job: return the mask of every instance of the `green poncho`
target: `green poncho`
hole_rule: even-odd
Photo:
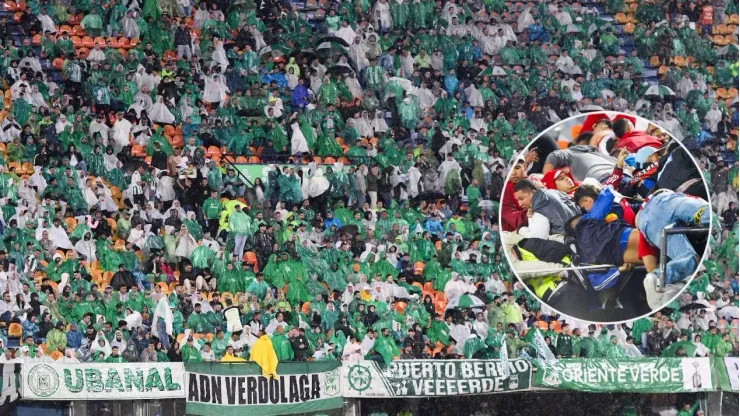
[[[282,333],[282,330],[277,330],[275,334],[272,337],[271,341],[279,362],[280,361],[289,361],[293,360],[294,356],[294,352],[291,344],[289,339]]]

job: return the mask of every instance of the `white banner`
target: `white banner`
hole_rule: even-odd
[[[23,399],[42,400],[101,400],[106,399],[115,400],[185,398],[185,371],[182,363],[95,363],[69,364],[45,363],[23,363],[22,368],[22,395]]]
[[[19,370],[20,364],[10,363],[0,364],[0,409],[5,410],[3,406],[8,405],[19,398],[19,390],[18,386],[19,380]],[[0,412],[1,415],[4,412]]]
[[[740,377],[739,361],[738,357],[725,357],[724,360],[725,366],[728,374],[730,385],[732,391],[739,391]]]

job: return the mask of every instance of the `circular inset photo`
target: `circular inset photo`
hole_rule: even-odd
[[[660,126],[635,115],[611,112],[595,112],[575,116],[550,127],[535,139],[511,162],[500,206],[501,237],[507,259],[516,276],[534,296],[559,313],[583,321],[605,323],[617,323],[636,319],[663,308],[676,297],[695,275],[707,248],[711,215],[708,192],[701,170],[685,147]]]

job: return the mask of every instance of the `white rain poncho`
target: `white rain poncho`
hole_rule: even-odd
[[[96,62],[101,62],[105,60],[106,60],[106,58],[104,52],[100,49],[96,47],[91,50],[86,58],[86,60]]]
[[[177,238],[177,246],[175,252],[176,255],[185,258],[190,258],[190,257],[197,246],[197,243],[194,237],[188,232],[187,227],[183,225],[180,230],[179,234]]]
[[[456,342],[456,353],[460,355],[465,355],[463,350],[465,342],[470,338],[471,332],[470,328],[468,326],[460,324],[453,324],[449,326],[449,336],[453,338]]]
[[[389,6],[387,2],[380,1],[375,4],[374,11],[373,15],[376,17],[380,24],[381,28],[389,29],[392,25],[392,19]]]
[[[675,91],[680,98],[685,99],[689,92],[694,89],[693,82],[688,74],[685,74],[679,82],[677,83]]]
[[[229,62],[226,55],[222,41],[215,41],[214,44],[214,50],[211,57],[212,61],[212,66],[218,66],[219,72],[224,73],[229,65]]]
[[[375,117],[371,122],[371,126],[376,134],[381,134],[386,132],[390,129],[387,124],[382,111],[378,110],[376,113]]]
[[[172,311],[166,297],[161,297],[155,308],[152,323],[152,335],[161,338],[166,334],[158,334],[158,324],[160,317],[165,323],[165,328],[167,335],[172,335],[173,331],[173,323],[174,319]]]
[[[293,68],[290,68],[289,72],[285,74],[285,77],[287,81],[288,88],[292,91],[298,84],[298,78],[295,73],[294,74]]]
[[[348,45],[352,45],[356,36],[355,32],[350,25],[345,26],[341,27],[335,32],[334,36],[335,36],[345,41]]]
[[[48,31],[52,34],[56,34],[57,32],[55,23],[51,17],[42,10],[42,14],[38,15],[37,18],[41,24],[41,32],[43,33]]]
[[[156,98],[156,102],[153,104],[148,112],[149,117],[153,122],[157,123],[166,124],[171,124],[175,122],[175,118],[167,106],[162,96],[158,95]]]
[[[209,77],[205,77],[205,87],[203,93],[203,100],[210,103],[220,103],[224,101],[230,91],[221,75],[217,74],[214,74]]]
[[[517,22],[517,33],[520,33],[535,23],[531,13],[531,7],[528,6],[520,13]]]
[[[88,231],[85,234],[82,239],[78,241],[75,245],[75,251],[87,261],[91,263],[97,261],[96,250],[96,242],[93,238],[92,233]],[[87,236],[91,237],[88,239],[86,239]]]
[[[459,163],[455,159],[451,160],[446,160],[440,164],[438,169],[439,175],[438,182],[440,187],[443,188],[448,174],[454,170],[461,170]]]
[[[365,43],[361,42],[359,36],[356,36],[353,43],[350,44],[349,57],[354,63],[358,71],[360,71],[369,65],[369,61],[366,55],[368,48]]]
[[[115,347],[119,347],[119,351],[123,351],[125,350],[127,345],[127,341],[123,338],[123,334],[121,330],[116,330],[114,334],[113,340],[110,342],[111,348]],[[118,339],[118,335],[122,336],[121,337],[120,342]]]
[[[471,107],[484,107],[484,101],[482,95],[478,90],[472,82],[465,90],[467,97]]]
[[[121,32],[122,36],[129,38],[139,38],[140,34],[140,30],[137,23],[136,19],[133,18],[131,14],[129,14],[121,20]]]
[[[152,106],[153,102],[149,93],[153,88],[149,88],[150,84],[154,84],[155,80],[152,80],[151,76],[143,72],[139,78],[139,80],[142,84],[137,92],[133,98],[134,100],[133,105],[137,105],[139,106],[148,113]]]
[[[128,307],[127,312],[132,311],[126,315],[125,320],[127,324],[127,330],[131,331],[132,330],[138,328],[142,325],[143,321],[143,317],[140,312],[132,310]]]
[[[352,120],[354,127],[360,137],[373,137],[373,130],[370,124],[370,120],[368,116],[368,112],[363,110],[361,118],[353,118]]]
[[[94,357],[100,352],[104,352],[104,358],[108,358],[110,356],[112,349],[109,342],[102,331],[98,331],[98,332],[89,350],[94,353]],[[103,341],[102,343],[99,341]]]
[[[722,112],[718,108],[717,104],[715,102],[707,113],[705,119],[712,133],[716,133],[719,122],[722,120]]]
[[[124,118],[121,118],[114,123],[112,130],[112,137],[114,140],[117,147],[127,147],[130,143],[129,137],[133,126],[131,122]]]
[[[186,120],[187,118],[192,116],[195,112],[194,108],[191,105],[189,97],[185,97],[180,105],[180,110],[181,120]]]
[[[362,89],[357,78],[354,76],[350,76],[345,78],[345,82],[351,94],[354,99],[361,98],[363,97]]]
[[[66,250],[73,249],[74,247],[65,230],[60,226],[62,225],[56,226],[52,225],[48,230],[49,234],[49,238],[53,241],[57,248]],[[36,237],[40,241],[44,228],[40,225],[36,231]]]
[[[318,168],[308,182],[308,187],[307,185],[306,191],[309,197],[313,198],[318,196],[322,194],[328,190],[330,186],[329,182],[324,175],[323,168]]]
[[[67,120],[66,116],[63,114],[59,116],[59,117],[55,124],[55,129],[57,134],[59,134],[66,130],[69,127],[73,129],[73,124]]]
[[[291,154],[307,153],[310,151],[309,147],[305,137],[300,129],[300,125],[295,121],[291,126],[292,131],[291,142]]]

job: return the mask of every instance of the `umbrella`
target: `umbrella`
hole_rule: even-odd
[[[312,58],[316,56],[316,52],[314,49],[306,48],[307,49],[302,49],[293,51],[290,55],[290,57],[296,57],[294,58],[305,57]]]
[[[348,53],[348,48],[341,43],[332,41],[328,41],[320,43],[316,49],[316,54],[322,56],[343,55]]]
[[[474,335],[465,342],[463,349],[464,354],[467,359],[474,358],[475,354],[482,350],[485,350],[488,346],[477,336]]]
[[[431,191],[427,191],[429,192],[423,192],[418,195],[415,199],[419,201],[434,201],[445,198],[445,195],[443,193],[439,192]]]
[[[350,45],[343,39],[339,37],[333,36],[324,36],[316,42],[319,46],[320,48],[320,44],[329,42],[330,43],[337,43],[345,47],[345,48],[349,48]]]
[[[289,51],[288,48],[283,47],[279,46],[271,47],[272,46],[267,46],[260,50],[260,59],[276,59],[284,57]]]
[[[455,298],[454,298],[448,302],[446,309],[452,309],[456,308],[460,309],[471,308],[485,308],[483,301],[476,297],[469,294],[464,294],[460,296]]]
[[[354,71],[351,67],[344,65],[337,65],[328,69],[326,73],[330,75],[346,75],[352,73],[354,73]]]
[[[490,67],[485,69],[478,74],[478,77],[489,76],[505,76],[507,75],[504,69],[499,66],[497,66],[490,68]]]
[[[652,85],[647,89],[643,95],[647,96],[658,97],[662,98],[668,96],[675,96],[675,93],[670,88],[660,85]]]
[[[706,309],[707,309],[707,306],[703,304],[699,303],[692,303],[687,305],[686,305],[679,308],[680,313],[681,312],[685,312],[693,310]]]

